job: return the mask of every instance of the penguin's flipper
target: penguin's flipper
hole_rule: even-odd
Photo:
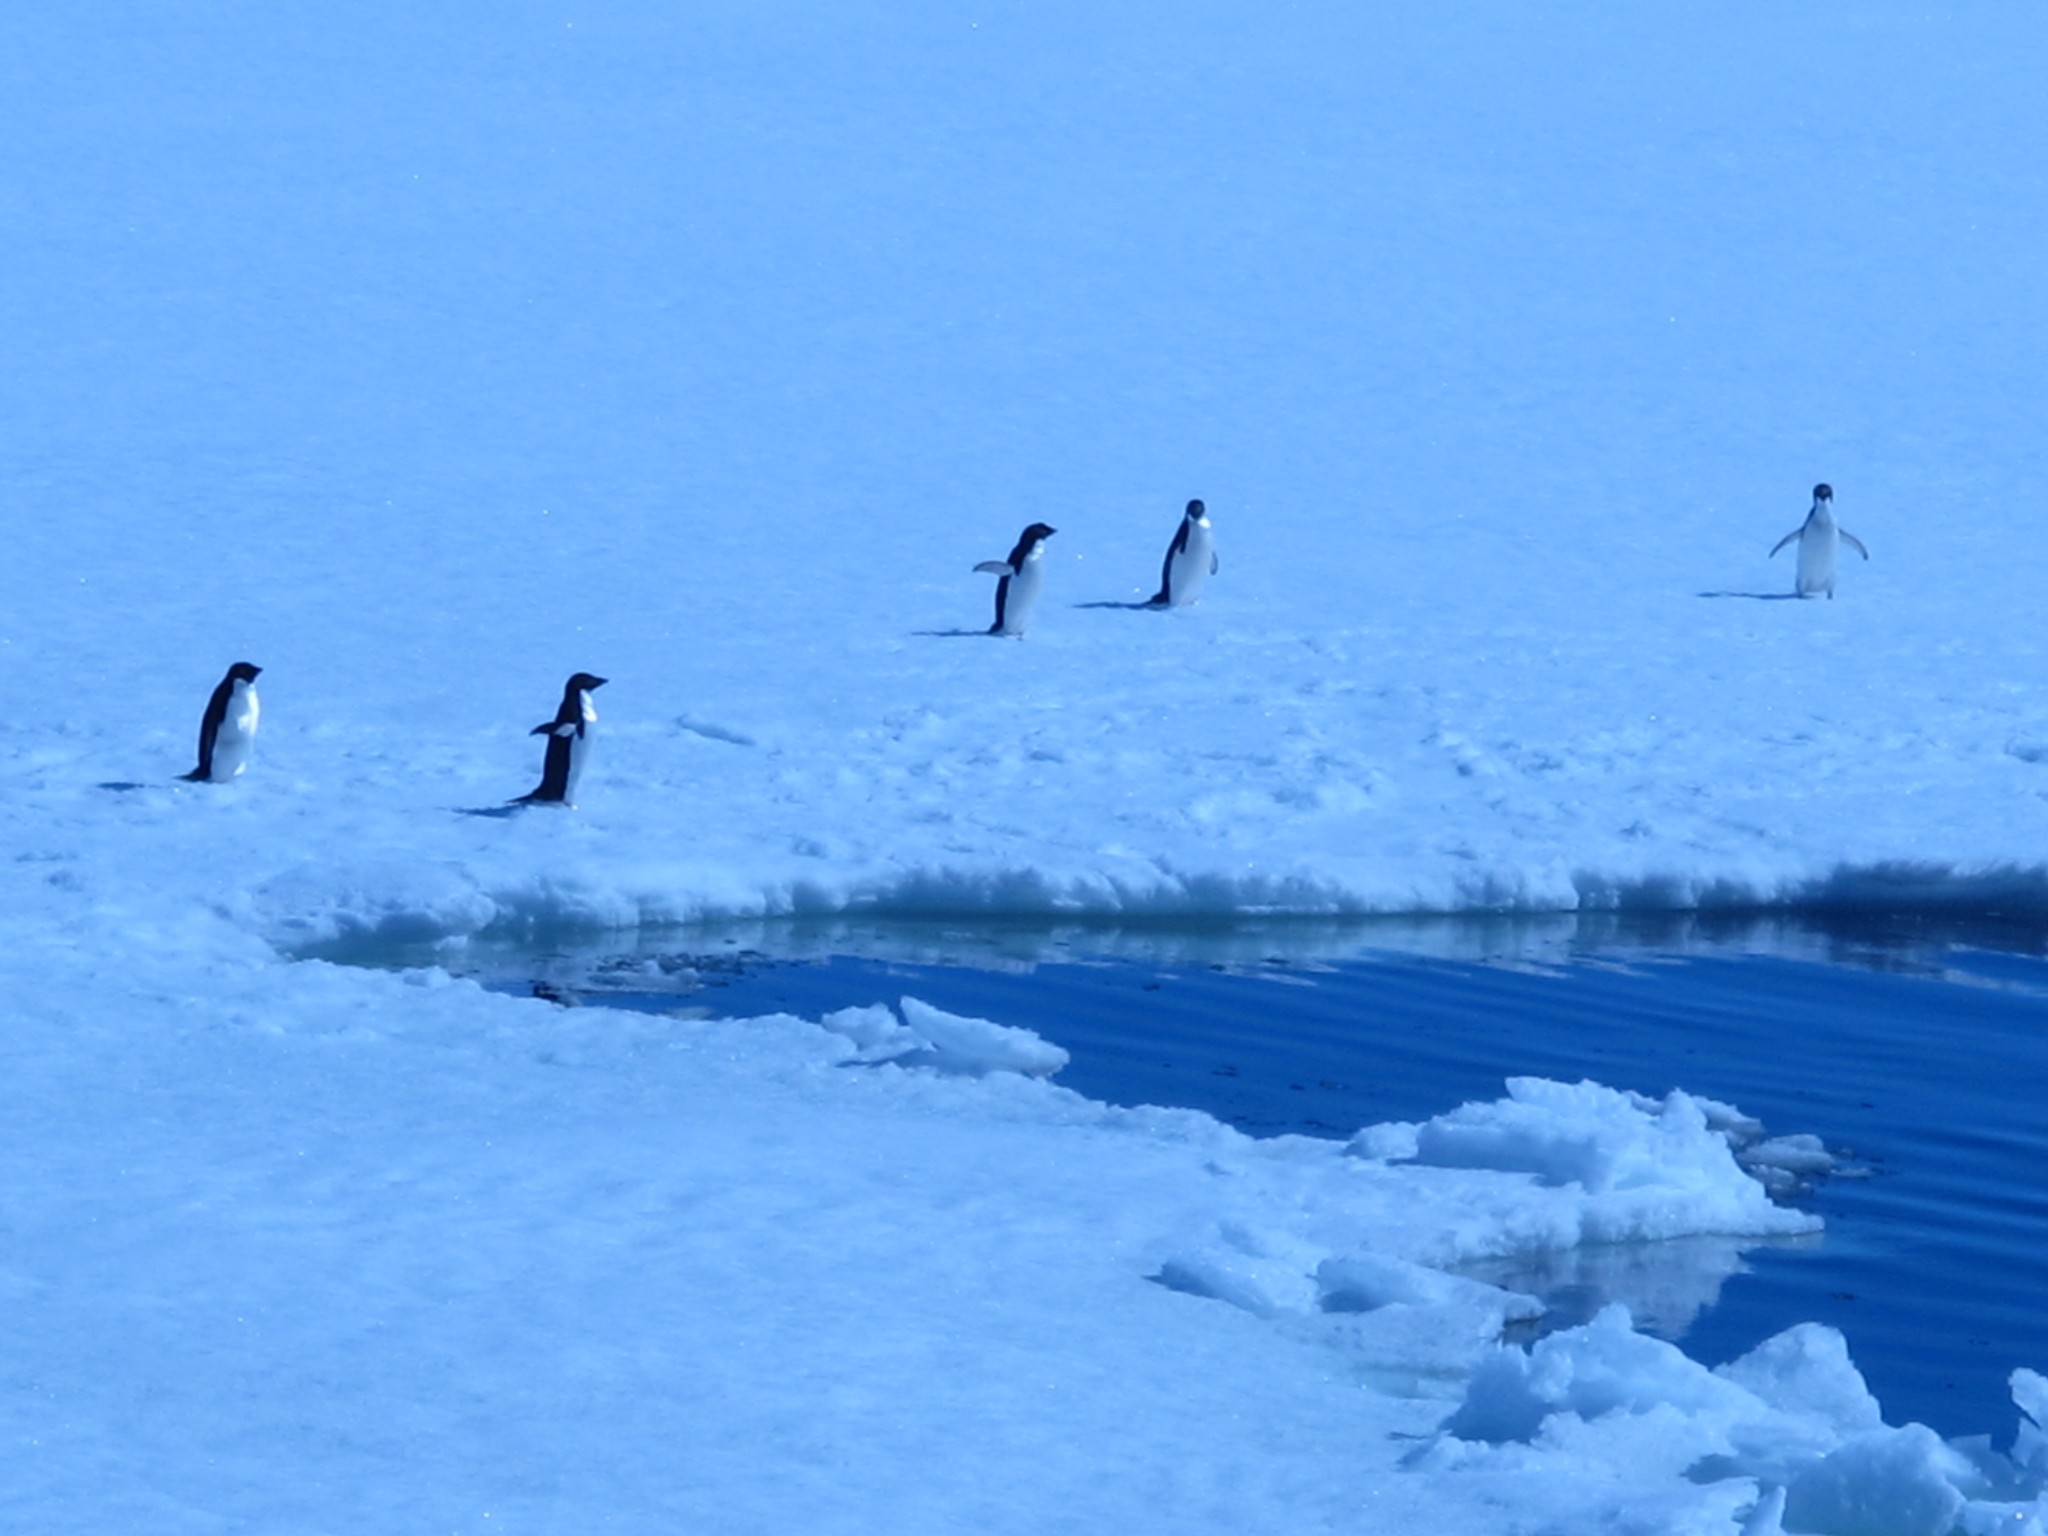
[[[1002,576],[1014,576],[1018,572],[1009,562],[992,560],[978,563],[974,568],[975,572]]]
[[[1770,557],[1774,557],[1779,551],[1799,537],[1803,531],[1803,527],[1795,529],[1779,541],[1770,552]]]
[[[1838,528],[1838,534],[1841,539],[1855,549],[1866,561],[1870,558],[1867,550],[1860,540],[1845,530]]]
[[[532,735],[550,735],[554,733],[557,724],[553,721],[549,721],[535,727],[528,733]]]
[[[1212,554],[1210,572],[1211,576],[1217,574],[1220,568],[1220,563],[1218,555],[1212,550]]]

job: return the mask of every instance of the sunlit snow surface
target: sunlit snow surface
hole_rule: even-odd
[[[280,959],[317,942],[799,911],[1219,913],[1912,899],[2040,906],[2048,812],[2048,705],[2039,686],[2043,210],[2036,101],[2048,24],[2027,7],[1947,14],[1909,6],[666,6],[62,7],[33,0],[0,16],[7,597],[0,605],[0,798],[10,932],[0,1212],[0,1523],[36,1530],[1772,1530],[1853,1531],[2030,1529],[2048,1450],[2028,1428],[2007,1460],[1882,1421],[1832,1334],[1799,1331],[1712,1373],[1613,1316],[1498,1354],[1515,1298],[1449,1284],[1434,1265],[1501,1246],[1783,1228],[1682,1092],[1653,1104],[1526,1081],[1414,1131],[1416,1150],[1492,1125],[1493,1161],[1400,1160],[1403,1132],[1253,1143],[1194,1113],[1103,1110],[1042,1078],[1059,1045],[954,1024],[891,1065],[883,1020],[673,1025]],[[539,768],[531,730],[579,668],[611,678],[580,811],[497,814]],[[234,786],[181,785],[208,688],[238,658],[264,667],[264,734]],[[1764,558],[1822,479],[1873,558],[1844,567],[1834,602],[1790,601],[1791,566]],[[1029,639],[992,641],[984,559],[1038,518],[1060,528]],[[1213,514],[1222,569],[1188,610],[1137,611],[1189,496]]]

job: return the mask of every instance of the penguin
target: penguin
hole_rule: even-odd
[[[204,710],[199,734],[197,767],[181,777],[186,781],[224,783],[240,775],[247,766],[259,722],[260,701],[253,685],[262,668],[244,661],[233,664],[213,691]]]
[[[1000,576],[995,597],[995,620],[988,632],[992,634],[1022,636],[1043,587],[1043,541],[1058,531],[1043,522],[1034,522],[1025,528],[1006,561],[985,561],[974,566],[976,571]]]
[[[1214,548],[1211,522],[1201,499],[1188,501],[1182,522],[1168,549],[1163,564],[1160,590],[1150,601],[1151,606],[1179,606],[1196,602],[1206,579],[1217,572],[1219,564]]]
[[[1796,538],[1799,542],[1794,594],[1803,598],[1823,591],[1831,601],[1834,595],[1838,541],[1848,542],[1867,562],[1869,553],[1860,540],[1836,524],[1832,510],[1832,489],[1827,483],[1814,486],[1812,507],[1804,523],[1780,540],[1770,553],[1772,557]]]
[[[575,793],[589,755],[590,726],[598,717],[589,696],[591,692],[605,684],[608,680],[580,671],[567,679],[561,703],[554,719],[535,727],[530,734],[547,736],[542,780],[535,790],[514,800],[511,804],[563,804],[573,807]]]

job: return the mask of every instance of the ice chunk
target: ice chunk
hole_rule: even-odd
[[[1308,1273],[1314,1251],[1306,1244],[1280,1233],[1255,1229],[1239,1222],[1222,1223],[1209,1241],[1184,1248],[1163,1263],[1155,1279],[1173,1290],[1223,1301],[1260,1317],[1274,1317],[1286,1312],[1303,1313],[1313,1309],[1317,1293]]]
[[[1389,1122],[1364,1127],[1358,1131],[1346,1145],[1347,1155],[1376,1160],[1402,1160],[1415,1158],[1417,1148],[1417,1128],[1413,1123]]]
[[[1005,1026],[984,1020],[949,1013],[906,995],[899,1004],[907,1027],[924,1039],[939,1066],[950,1071],[978,1074],[1001,1071],[1048,1078],[1069,1064],[1069,1053],[1026,1028]]]
[[[821,1019],[822,1026],[851,1040],[858,1049],[855,1061],[874,1063],[888,1061],[903,1065],[929,1066],[951,1073],[977,1076],[999,1071],[1048,1078],[1069,1062],[1069,1053],[1030,1030],[949,1013],[907,995],[901,1001],[902,1023],[883,1004],[840,1010]]]
[[[2037,1486],[2048,1484],[2048,1378],[2030,1369],[2022,1367],[2014,1370],[2009,1378],[2012,1397],[2023,1416],[2011,1452],[2011,1458],[2016,1467]]]
[[[1656,1109],[1641,1109],[1631,1096],[1589,1081],[1567,1084],[1534,1078],[1510,1078],[1507,1098],[1493,1103],[1470,1103],[1418,1128],[1416,1161],[1430,1166],[1524,1172],[1553,1187],[1574,1183],[1595,1194],[1668,1181],[1675,1164],[1727,1163],[1726,1144],[1709,1133],[1705,1116],[1689,1096],[1675,1091]]]
[[[1524,1320],[1542,1315],[1543,1305],[1533,1297],[1509,1291],[1472,1279],[1456,1276],[1396,1258],[1362,1251],[1323,1261],[1315,1272],[1322,1310],[1334,1312],[1366,1312],[1397,1304],[1439,1307],[1453,1305],[1498,1308],[1506,1318]]]
[[[1850,1358],[1844,1337],[1834,1328],[1808,1322],[1783,1331],[1736,1360],[1718,1368],[1715,1374],[1748,1390],[1772,1408],[1817,1420],[1836,1436],[1853,1436],[1882,1427],[1881,1407]]]
[[[2016,1406],[2038,1427],[2048,1430],[2048,1379],[2028,1368],[2023,1367],[2014,1369],[2009,1379],[2011,1392]]]
[[[1835,1158],[1826,1151],[1819,1138],[1808,1133],[1771,1138],[1746,1149],[1741,1153],[1741,1161],[1748,1166],[1772,1166],[1806,1178],[1831,1171],[1835,1165]]]
[[[1723,1382],[1672,1345],[1636,1332],[1626,1308],[1610,1305],[1587,1325],[1550,1335],[1527,1351],[1505,1345],[1483,1360],[1468,1386],[1466,1398],[1442,1427],[1455,1438],[1496,1442],[1531,1440],[1548,1415],[1563,1412],[1590,1420],[1612,1412],[1642,1413],[1668,1405],[1690,1414],[1708,1410],[1731,1419],[1751,1407],[1750,1396],[1731,1383]]]
[[[1785,1490],[1781,1487],[1773,1487],[1762,1493],[1741,1527],[1741,1536],[1784,1536],[1782,1519],[1785,1503]]]
[[[859,1051],[856,1060],[865,1061],[889,1060],[924,1048],[925,1043],[917,1034],[902,1023],[886,1005],[875,1005],[846,1008],[827,1015],[820,1021],[823,1027],[852,1041]]]
[[[1729,1438],[1735,1454],[1731,1469],[1783,1484],[1849,1439],[1882,1428],[1881,1408],[1849,1357],[1846,1341],[1837,1330],[1820,1324],[1802,1324],[1781,1332],[1738,1359],[1718,1368],[1714,1374],[1754,1395],[1758,1409],[1730,1427]]]
[[[1533,1078],[1513,1078],[1500,1102],[1467,1104],[1417,1127],[1415,1161],[1426,1166],[1523,1173],[1545,1188],[1584,1194],[1575,1241],[1623,1242],[1712,1233],[1794,1232],[1818,1229],[1818,1219],[1773,1205],[1761,1185],[1738,1167],[1728,1145],[1690,1095],[1675,1090],[1661,1102],[1641,1099],[1592,1082],[1568,1084]]]
[[[1838,1164],[1818,1138],[1808,1133],[1777,1137],[1738,1148],[1737,1160],[1773,1194],[1783,1196],[1802,1192],[1817,1178],[1833,1173]]]
[[[1759,1139],[1764,1133],[1763,1123],[1733,1105],[1699,1095],[1690,1095],[1702,1113],[1709,1127],[1729,1139],[1732,1144],[1738,1146]],[[1648,1113],[1656,1113],[1660,1107],[1660,1101],[1647,1095],[1630,1091],[1627,1096],[1634,1105]]]
[[[1823,1532],[1831,1536],[1946,1536],[1955,1526],[1967,1503],[1955,1482],[1970,1475],[1966,1461],[1927,1426],[1915,1424],[1896,1429],[1879,1429],[1854,1438],[1798,1474],[1788,1486],[1784,1522],[1789,1530]]]

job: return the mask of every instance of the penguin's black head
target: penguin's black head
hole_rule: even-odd
[[[1034,522],[1023,531],[1022,541],[1028,544],[1036,543],[1055,534],[1058,530],[1042,522]]]
[[[262,670],[260,666],[245,662],[237,662],[228,669],[227,678],[231,681],[239,681],[252,684]]]
[[[1200,519],[1206,515],[1206,509],[1203,501],[1199,499],[1192,499],[1187,503],[1185,516],[1190,519]]]
[[[1833,494],[1831,486],[1826,483],[1819,483],[1814,488],[1813,494],[1816,501],[1831,501]]]
[[[584,672],[580,672],[570,677],[566,685],[566,691],[571,694],[591,691],[603,686],[609,680]]]

